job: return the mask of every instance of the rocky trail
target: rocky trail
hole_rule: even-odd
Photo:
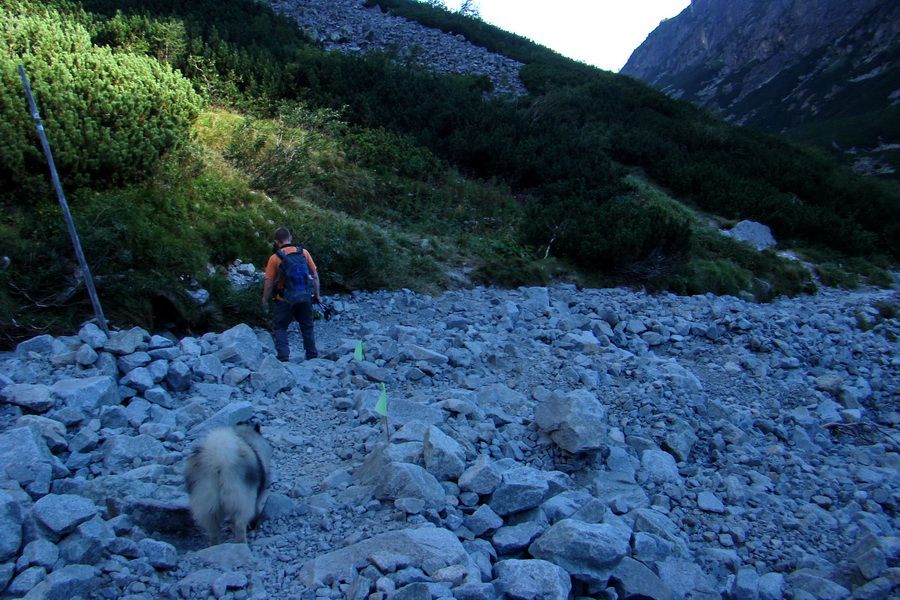
[[[549,288],[471,289],[430,297],[403,290],[331,298],[334,318],[316,322],[320,359],[285,363],[275,360],[271,334],[244,326],[181,340],[133,329],[106,335],[89,323],[73,337],[35,337],[0,359],[0,587],[9,598],[166,598],[399,600],[445,598],[464,600],[597,598],[870,599],[900,597],[900,404],[900,328],[897,290],[837,291],[760,305],[732,297],[651,295],[623,289],[583,290],[564,285]],[[253,417],[273,447],[276,476],[262,521],[247,543],[210,547],[189,516],[182,475],[185,454],[208,428]],[[374,410],[384,388],[390,425]],[[293,332],[294,356],[302,356],[299,332]],[[365,356],[353,356],[361,339]]]

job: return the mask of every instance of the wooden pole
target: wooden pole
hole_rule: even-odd
[[[94,310],[100,328],[108,335],[109,331],[93,282],[91,274],[83,252],[67,202],[65,198],[49,145],[24,67],[19,64],[18,69],[22,80],[26,95],[41,142],[44,153],[49,165],[52,179],[81,268],[83,276]]]

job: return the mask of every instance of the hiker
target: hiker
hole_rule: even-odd
[[[306,359],[310,360],[318,357],[315,341],[314,328],[313,303],[320,302],[319,287],[319,279],[316,266],[306,249],[293,245],[290,231],[284,227],[279,227],[273,235],[276,252],[269,258],[265,272],[265,281],[262,299],[262,305],[267,307],[270,295],[275,290],[275,304],[272,317],[272,327],[275,340],[275,347],[278,360],[287,361],[291,357],[287,330],[293,320],[298,322],[301,330]],[[305,263],[297,256],[289,256],[299,252],[306,259]],[[289,268],[289,272],[285,273],[283,266]]]

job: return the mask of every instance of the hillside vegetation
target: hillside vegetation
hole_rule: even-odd
[[[521,75],[531,95],[514,99],[486,96],[491,83],[482,77],[435,75],[385,54],[354,57],[325,52],[309,42],[292,23],[252,0],[83,0],[0,0],[0,97],[4,118],[0,124],[1,252],[11,258],[10,268],[0,273],[2,343],[48,331],[62,331],[91,313],[16,70],[21,63],[29,74],[81,240],[108,317],[114,324],[201,331],[238,321],[263,322],[258,289],[233,290],[223,273],[236,260],[262,265],[271,250],[269,235],[279,224],[291,227],[320,264],[326,289],[333,291],[407,287],[434,292],[449,286],[460,271],[475,282],[506,285],[539,284],[559,277],[586,285],[629,283],[687,293],[751,293],[761,300],[811,289],[807,270],[770,252],[758,253],[715,232],[705,223],[754,219],[768,224],[783,245],[818,263],[830,282],[889,282],[885,269],[900,253],[899,192],[888,183],[865,180],[814,151],[729,125],[635,80],[585,66],[473,19],[412,2],[380,0],[383,9],[398,11],[526,63]],[[188,293],[201,286],[211,293],[211,302],[199,307]]]

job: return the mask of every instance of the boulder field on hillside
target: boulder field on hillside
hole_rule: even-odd
[[[37,336],[0,358],[0,597],[151,600],[159,598],[409,600],[713,599],[776,600],[885,599],[900,596],[900,359],[897,291],[824,291],[817,295],[757,304],[733,297],[654,295],[623,289],[583,290],[560,284],[551,288],[476,289],[426,296],[407,291],[355,294],[330,300],[336,316],[316,324],[321,358],[304,362],[279,362],[269,332],[240,325],[223,332],[179,339],[134,328],[105,333],[90,322],[68,337]],[[206,547],[206,535],[191,521],[183,479],[184,457],[206,430],[255,418],[274,449],[275,478],[261,524],[246,543]],[[299,332],[291,332],[295,356],[302,356]],[[375,409],[386,400],[387,418]]]
[[[367,10],[361,0],[264,0],[277,12],[294,20],[303,32],[327,50],[333,50],[352,55],[360,55],[370,52],[383,52],[404,64],[413,64],[441,74],[481,75],[491,79],[492,89],[489,95],[511,97],[527,95],[527,91],[519,76],[519,71],[523,64],[500,54],[493,53],[470,42],[461,34],[452,35],[407,19],[383,12],[378,6]]]

